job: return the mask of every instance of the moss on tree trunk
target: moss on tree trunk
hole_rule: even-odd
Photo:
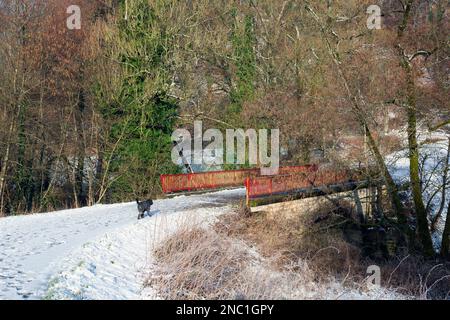
[[[408,128],[407,132],[408,134],[409,158],[410,166],[410,178],[411,188],[414,204],[417,223],[417,232],[424,254],[431,257],[434,253],[427,215],[427,211],[424,204],[420,180],[419,161],[419,151],[417,139],[417,124],[416,103],[415,88],[413,74],[411,66],[407,61],[403,61],[403,66],[407,74],[407,100],[408,104],[407,106]]]
[[[442,239],[441,250],[441,256],[445,258],[450,258],[450,204],[449,202],[447,213],[445,226]]]

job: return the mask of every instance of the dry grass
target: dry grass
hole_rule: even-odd
[[[224,239],[208,230],[200,228],[195,228],[190,230],[183,230],[176,233],[155,250],[155,256],[159,266],[154,276],[149,281],[149,285],[156,285],[159,289],[162,296],[167,299],[198,299],[202,298],[215,299],[224,298],[237,279],[240,270],[248,259],[247,255],[228,239]]]
[[[262,258],[253,250],[242,242],[210,229],[194,228],[189,230],[184,230],[176,233],[155,250],[157,265],[147,284],[157,289],[161,297],[166,299],[291,299],[320,298],[323,294],[312,281],[311,273],[306,264],[292,266],[281,272],[272,269],[269,262]]]
[[[425,261],[418,257],[411,256],[376,262],[362,256],[360,247],[349,243],[344,235],[343,225],[352,218],[344,204],[330,213],[328,208],[286,218],[274,218],[263,213],[253,215],[237,209],[240,214],[232,213],[221,216],[212,228],[195,227],[183,228],[164,241],[154,252],[156,266],[147,284],[155,288],[163,299],[330,299],[359,297],[358,293],[364,292],[364,298],[402,298],[392,292],[422,299],[447,299],[450,288],[450,266],[434,261]],[[373,264],[380,266],[382,274],[382,287],[390,289],[381,291],[378,296],[367,291],[366,280],[367,267]]]
[[[241,238],[257,247],[264,257],[278,257],[273,261],[275,267],[279,270],[284,270],[287,266],[303,261],[307,264],[313,280],[325,285],[332,277],[348,288],[358,289],[365,285],[368,265],[378,265],[381,270],[381,286],[405,295],[421,299],[450,299],[450,263],[436,260],[426,260],[419,256],[394,257],[390,259],[376,261],[362,255],[362,248],[348,242],[348,231],[344,230],[345,223],[350,220],[351,212],[344,205],[330,214],[327,210],[311,212],[289,218],[275,218],[264,213],[247,216],[233,214],[223,215],[215,227],[217,231],[231,237]]]
[[[436,260],[424,260],[422,257],[409,255],[401,258],[399,257],[386,262],[380,266],[383,271],[383,282],[385,286],[394,288],[398,291],[415,297],[419,299],[428,300],[446,300],[450,299],[450,263]]]
[[[301,259],[308,262],[309,267],[313,272],[315,281],[321,280],[328,281],[330,276],[341,278],[347,277],[347,280],[359,281],[365,278],[365,274],[361,277],[350,279],[350,275],[358,274],[357,270],[360,265],[360,249],[348,243],[343,240],[342,231],[338,228],[348,219],[341,215],[332,216],[316,224],[316,220],[326,217],[327,212],[323,211],[287,218],[273,218],[263,213],[244,217],[240,215],[232,214],[222,216],[220,221],[215,226],[216,231],[232,237],[242,238],[249,243],[256,246],[264,257],[277,257],[274,261],[274,266],[279,270],[284,269],[286,265],[290,265]],[[341,270],[337,274],[336,270]]]

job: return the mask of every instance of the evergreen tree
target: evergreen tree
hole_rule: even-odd
[[[233,31],[231,37],[231,41],[233,46],[236,72],[235,77],[236,75],[235,83],[230,95],[231,103],[229,110],[232,119],[236,117],[238,118],[245,102],[254,98],[255,91],[256,63],[256,58],[254,50],[254,47],[256,43],[256,37],[254,33],[254,21],[252,15],[247,15],[243,18],[243,22],[240,23],[235,10],[232,14],[234,19]]]
[[[121,77],[118,88],[116,101],[101,106],[102,115],[113,123],[108,139],[111,144],[115,141],[120,141],[116,149],[110,151],[112,159],[110,169],[113,182],[109,193],[111,200],[123,199],[124,195],[135,196],[141,196],[158,192],[159,174],[177,171],[171,160],[171,136],[177,113],[177,105],[175,100],[169,97],[167,93],[169,80],[167,63],[170,44],[170,36],[164,29],[164,24],[159,23],[157,12],[146,0],[139,0],[128,3],[127,16],[122,14],[117,25],[118,29],[118,40],[117,49],[112,59],[116,59],[120,63]],[[121,10],[125,10],[124,3]]]

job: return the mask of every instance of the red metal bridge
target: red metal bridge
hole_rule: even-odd
[[[243,186],[248,178],[256,178],[261,177],[259,168],[255,168],[253,169],[231,170],[194,173],[161,175],[160,179],[162,187],[164,193],[171,194],[169,193],[190,192],[211,190]],[[318,165],[306,165],[302,166],[283,167],[279,168],[278,175],[297,174],[318,171]]]
[[[345,170],[336,170],[324,168],[320,168],[316,165],[306,165],[302,166],[280,167],[277,175],[269,176],[262,176],[259,169],[245,169],[183,174],[161,175],[161,183],[164,194],[172,194],[198,192],[245,186],[246,190],[246,204],[251,207],[267,204],[332,193],[346,191],[358,188],[362,182],[358,180],[358,175],[352,172]]]

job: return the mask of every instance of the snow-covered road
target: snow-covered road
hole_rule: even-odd
[[[200,223],[209,217],[224,212],[230,208],[231,204],[245,196],[245,189],[237,189],[186,197],[181,196],[170,199],[157,200],[152,207],[152,217],[137,221],[137,212],[135,203],[108,205],[25,216],[10,217],[0,219],[0,299],[83,298],[94,298],[114,299],[127,298],[136,299],[141,298],[143,279],[139,278],[149,264],[150,245],[186,223]]]

